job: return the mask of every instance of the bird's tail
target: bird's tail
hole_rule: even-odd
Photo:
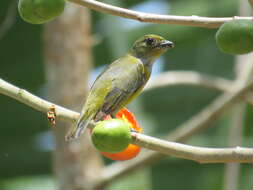
[[[85,115],[81,115],[77,122],[75,126],[72,127],[72,128],[66,136],[65,139],[68,141],[76,139],[80,137],[83,132],[84,132],[91,120],[92,120],[93,116],[91,116],[85,117]]]

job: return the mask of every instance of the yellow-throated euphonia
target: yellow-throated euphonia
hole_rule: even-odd
[[[151,35],[145,35],[137,40],[133,45],[127,54],[110,64],[97,78],[91,88],[76,125],[74,127],[66,137],[67,140],[78,138],[84,131],[91,120],[98,121],[103,119],[107,115],[114,115],[123,107],[139,94],[149,79],[154,61],[158,58],[168,49],[174,47],[173,43],[157,35],[149,34]]]

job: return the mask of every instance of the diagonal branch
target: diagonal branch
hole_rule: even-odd
[[[135,11],[126,9],[93,0],[68,0],[68,1],[100,12],[113,15],[135,20],[142,22],[147,22],[161,24],[172,24],[183,25],[200,27],[211,28],[216,28],[218,27],[225,22],[232,21],[230,20],[237,19],[242,19],[253,20],[253,17],[225,17],[221,18],[209,17],[194,16],[196,15],[190,16],[184,16],[166,15],[154,14]]]
[[[166,87],[171,86],[187,85],[190,86],[199,86],[216,90],[227,92],[231,92],[231,86],[233,86],[234,81],[229,80],[219,77],[206,74],[199,73],[195,71],[166,71],[159,75],[153,80],[152,80],[145,86],[144,91],[152,90],[158,88]],[[253,94],[249,93],[243,97],[248,104],[253,105],[252,95]],[[244,77],[245,76],[251,74],[251,73],[245,73]],[[250,72],[251,68],[248,68],[249,72]]]
[[[155,79],[150,81],[145,87],[144,90],[151,90],[157,88],[168,86],[179,85],[181,85],[202,86],[207,88],[214,89],[227,92],[231,91],[231,85],[234,82],[226,79],[205,74],[201,74],[195,71],[168,71],[162,73],[155,77]]]

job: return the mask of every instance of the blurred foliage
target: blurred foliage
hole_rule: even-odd
[[[159,34],[174,42],[177,47],[164,55],[164,70],[192,70],[232,79],[234,78],[234,57],[221,53],[215,45],[214,35],[217,30],[182,26],[141,23],[91,11],[93,24],[92,29],[95,41],[93,52],[94,68],[109,63],[124,53],[136,38],[144,34],[151,33]],[[36,140],[41,132],[50,130],[44,115],[7,97],[0,95],[0,120],[1,124],[0,143],[0,190],[22,189],[6,184],[18,184],[26,182],[27,178],[15,178],[22,176],[34,176],[44,174],[51,174],[50,152],[42,149]],[[44,28],[40,25],[33,25],[23,22],[17,14],[14,24],[0,41],[0,74],[2,78],[39,96],[45,97],[46,83],[44,78],[42,33]],[[221,92],[199,87],[178,86],[180,87],[162,88],[151,91],[142,95],[130,105],[144,129],[149,134],[156,136],[168,133],[200,110],[218,96]],[[115,184],[110,185],[107,189],[123,189],[127,187],[131,189],[145,190],[154,189],[182,189],[196,190],[200,189],[220,190],[223,186],[224,164],[200,165],[190,161],[168,158],[152,166],[150,170],[141,171],[116,181]],[[168,13],[180,15],[224,16],[233,16],[237,14],[238,0],[213,0],[211,4],[209,0],[172,0],[168,1],[159,0],[168,4]],[[227,136],[230,123],[230,113],[226,112],[218,121],[214,123],[213,127],[191,139],[188,143],[207,146],[227,146],[228,142]],[[244,143],[248,146],[252,146],[252,107],[247,106],[245,118]],[[252,166],[244,164],[242,168],[240,179],[240,190],[246,190],[253,185],[250,176],[252,176]],[[108,0],[104,2],[128,8],[134,9],[136,5],[152,2],[147,0],[137,1],[125,1]],[[3,0],[0,3],[0,29],[11,0]],[[52,188],[45,186],[45,190]],[[127,23],[136,25],[132,27]]]
[[[20,177],[16,178],[7,180],[3,180],[1,184],[0,185],[0,189],[9,190],[54,190],[56,186],[56,185],[54,182],[52,177],[43,175],[38,175],[40,176],[32,177],[34,176]]]

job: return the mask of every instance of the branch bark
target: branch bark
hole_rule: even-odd
[[[197,72],[193,71],[166,71],[168,72],[164,72],[159,75],[153,80],[152,80],[145,86],[144,90],[151,90],[157,88],[168,86],[179,85],[183,85],[200,86],[212,89],[216,89],[216,90],[228,92],[231,91],[231,86],[233,85],[233,81],[228,80],[220,77],[216,77],[209,75],[205,74],[201,74]]]
[[[56,117],[59,119],[65,120],[66,121],[73,122],[79,117],[79,113],[76,112],[63,107],[50,102],[43,99],[37,96],[36,96],[29,92],[23,89],[17,87],[7,82],[0,78],[0,94],[3,94],[12,98],[33,108],[41,112],[46,113],[49,111],[51,106],[54,105],[56,109]]]
[[[132,143],[140,146],[149,149],[168,155],[195,161],[202,163],[225,163],[230,162],[253,163],[253,148],[245,148],[241,147],[229,148],[209,148],[186,145],[174,142],[167,141],[152,137],[142,134],[132,132]]]
[[[246,109],[245,103],[241,103],[241,104],[236,105],[231,115],[231,125],[228,133],[229,139],[229,146],[238,146],[241,144],[243,127],[244,127],[245,107]],[[240,163],[228,163],[225,165],[224,178],[224,190],[237,190],[239,186],[238,184],[239,180],[240,170]]]
[[[88,8],[107,14],[109,14],[135,20],[142,22],[147,22],[161,24],[173,24],[191,26],[210,28],[216,28],[218,27],[225,22],[227,22],[236,19],[242,19],[253,20],[253,17],[236,17],[238,16],[230,17],[217,18],[213,17],[208,17],[194,16],[196,15],[190,16],[183,16],[167,15],[163,15],[147,13],[130,10],[111,5],[97,1],[93,0],[68,0],[68,1]]]
[[[183,124],[175,129],[174,131],[169,134],[168,139],[173,139],[173,141],[177,140],[178,141],[183,141],[185,140],[194,134],[209,127],[211,123],[212,123],[227,109],[231,106],[240,101],[247,93],[247,92],[251,91],[253,86],[253,82],[252,81],[250,82],[244,86],[238,86],[240,87],[235,86],[234,89],[232,86],[232,91],[230,94],[229,92],[225,93],[216,99],[208,106],[201,111]]]

